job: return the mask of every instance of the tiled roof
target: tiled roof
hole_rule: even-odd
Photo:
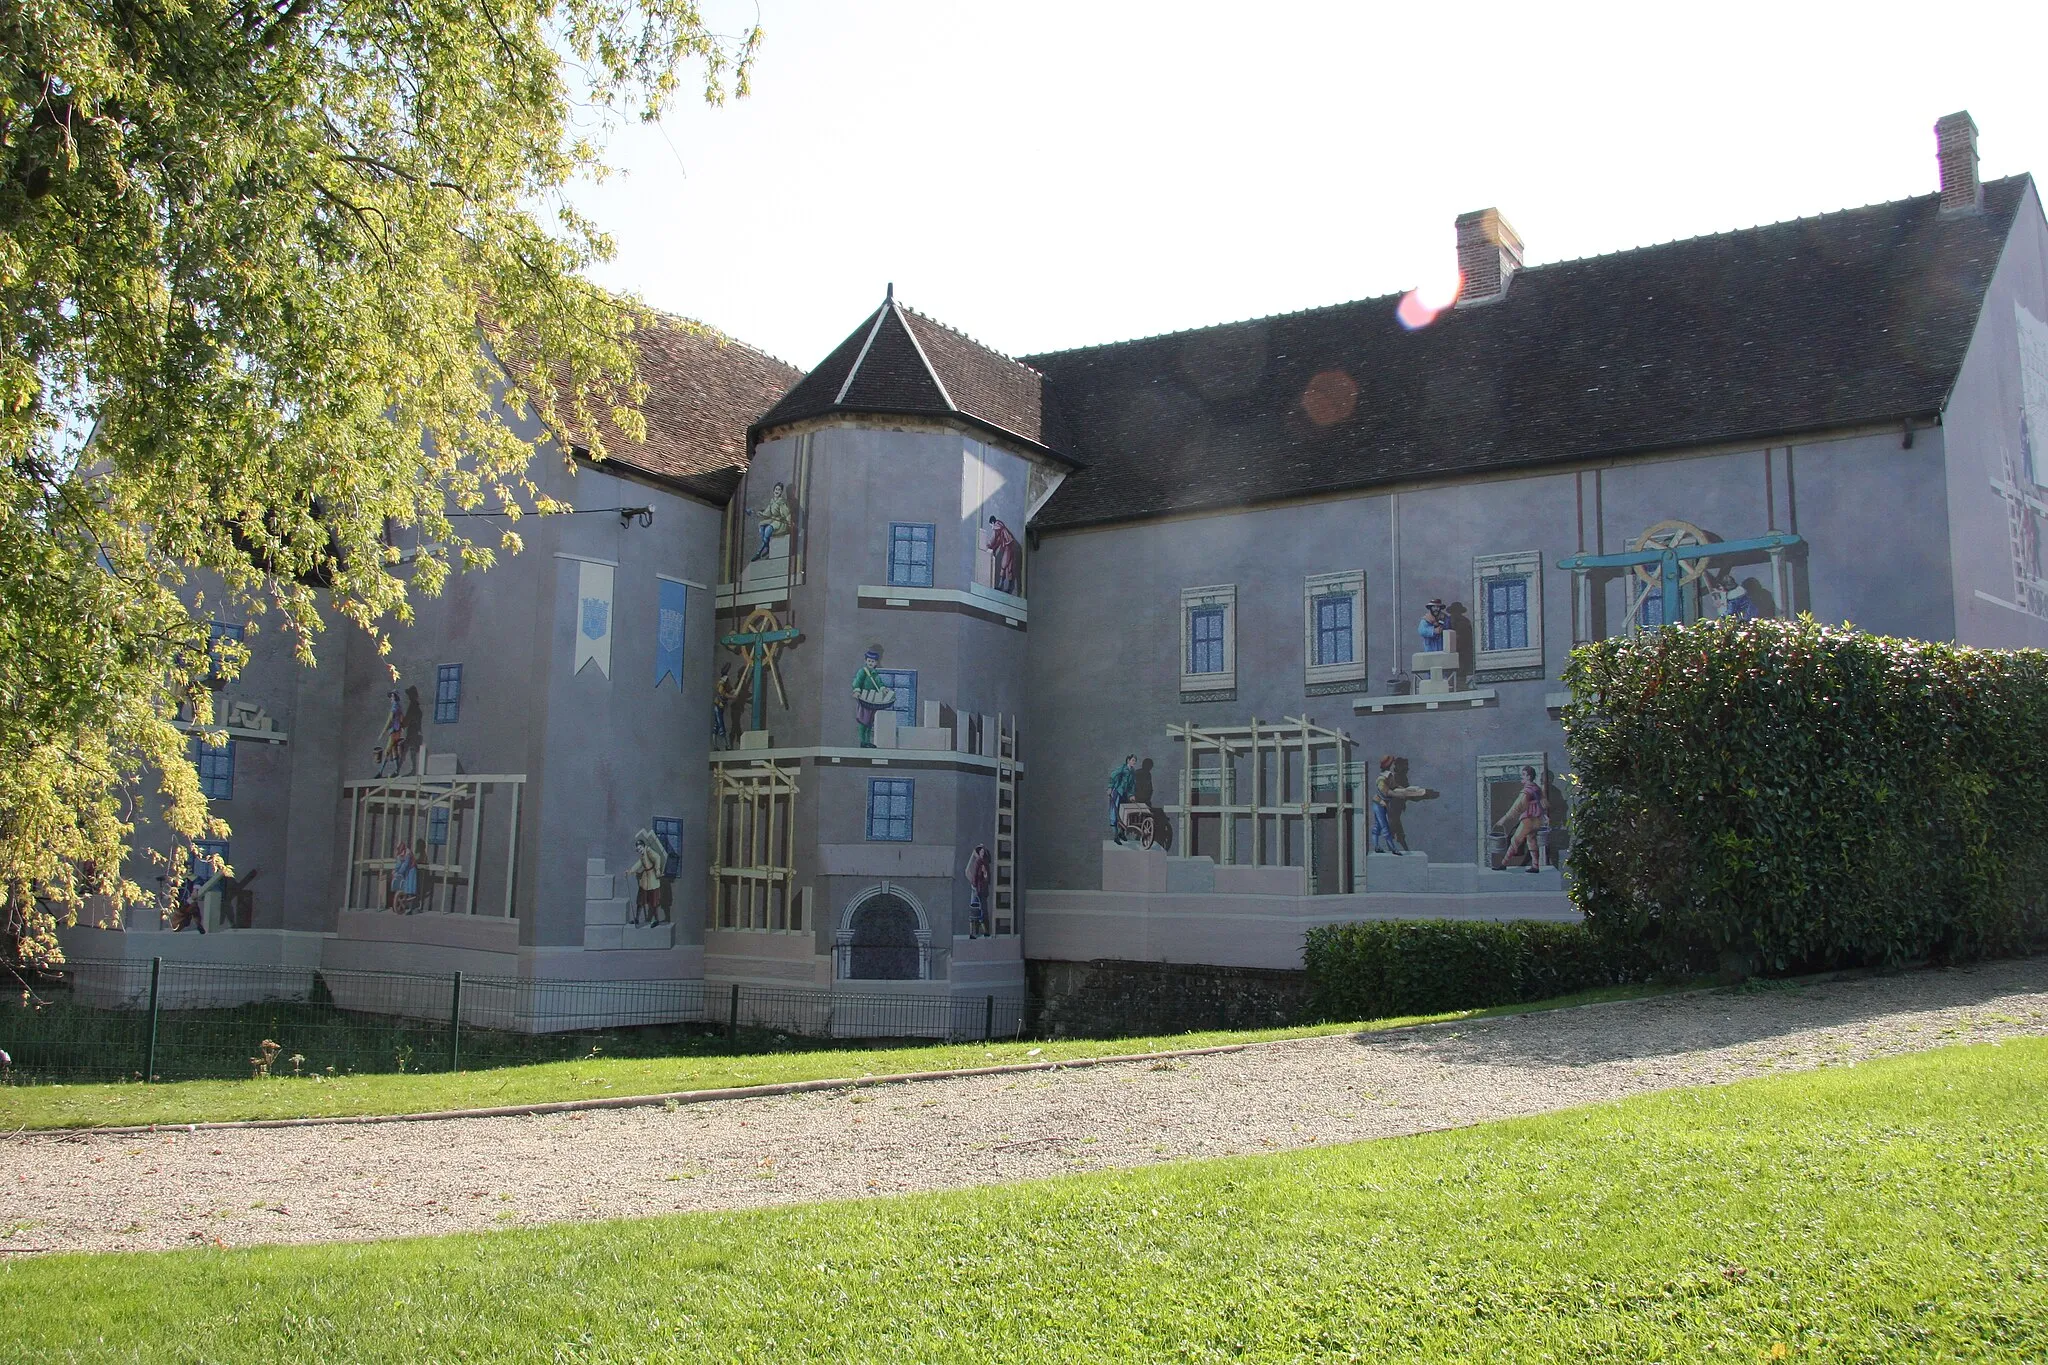
[[[1934,413],[1957,376],[1992,272],[2029,181],[2023,176],[1987,183],[1981,213],[1941,216],[1936,195],[1519,271],[1501,301],[1445,311],[1418,332],[1401,328],[1392,296],[1171,335],[1025,358],[1046,377],[1084,468],[1070,476],[1034,523],[1043,527],[1075,526],[1429,478],[1785,435]]]
[[[753,437],[777,426],[836,413],[957,418],[1037,447],[1063,454],[1065,443],[1047,420],[1043,377],[1034,370],[895,302],[893,293],[820,364],[753,425]]]
[[[653,324],[634,333],[640,379],[648,386],[641,408],[647,432],[644,441],[629,441],[607,423],[604,435],[608,462],[661,478],[710,501],[725,502],[737,486],[748,460],[747,425],[802,378],[803,371],[705,327],[658,314]]]

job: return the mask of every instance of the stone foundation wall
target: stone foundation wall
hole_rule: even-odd
[[[1277,1027],[1298,1021],[1308,992],[1305,971],[1112,960],[1080,962],[1028,960],[1025,965],[1035,1016],[1030,1027],[1042,1036],[1129,1036],[1205,1030]]]

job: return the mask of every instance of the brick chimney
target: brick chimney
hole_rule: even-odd
[[[1977,128],[1967,111],[1959,111],[1939,119],[1935,125],[1940,182],[1940,206],[1943,213],[1974,211],[1982,206],[1982,194],[1977,147]]]
[[[1459,307],[1495,301],[1505,296],[1511,277],[1523,264],[1523,241],[1496,208],[1460,214],[1455,221],[1459,270],[1463,278],[1462,290],[1457,301]]]

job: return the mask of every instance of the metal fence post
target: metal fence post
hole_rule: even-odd
[[[145,1067],[143,1077],[144,1083],[152,1083],[156,1074],[159,1031],[159,990],[162,959],[159,955],[151,959],[149,998],[149,1013]]]
[[[461,1015],[462,974],[459,970],[453,973],[451,1016],[450,1071],[460,1070],[460,1037]]]
[[[995,1012],[995,999],[994,994],[987,995],[984,1034],[984,1043],[992,1041]]]
[[[740,987],[738,983],[734,983],[731,988],[729,1013],[728,1034],[729,1041],[736,1042],[737,1038],[739,1015]]]

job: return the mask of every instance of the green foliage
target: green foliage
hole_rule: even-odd
[[[272,615],[309,665],[322,622],[338,617],[369,631],[409,618],[408,591],[436,592],[452,567],[482,567],[519,541],[508,529],[494,546],[469,541],[448,511],[549,506],[525,473],[541,425],[602,455],[605,429],[639,435],[630,333],[646,314],[581,277],[611,246],[564,198],[573,180],[602,171],[590,134],[627,115],[656,116],[686,70],[701,69],[708,100],[744,90],[758,30],[724,41],[706,29],[692,0],[513,0],[426,6],[371,0],[0,0],[0,660],[0,888],[10,932],[31,959],[52,955],[51,920],[97,890],[123,904],[141,892],[114,875],[133,827],[135,785],[157,772],[165,822],[180,835],[214,834],[172,715],[183,704],[202,727],[213,720],[204,674],[235,675],[243,650],[207,659],[207,617]],[[420,551],[401,567],[386,527],[412,527]]]
[[[1594,931],[1613,944],[1643,944],[1665,960],[1729,953],[1771,972],[1963,959],[2025,947],[2041,932],[2048,879],[2048,653],[1986,651],[1827,627],[1806,619],[1704,622],[1584,645],[1574,651],[1564,677],[1575,695],[1563,718],[1576,785],[1572,894]]]
[[[1331,1019],[1359,1019],[1471,1009],[1537,1001],[1593,989],[1649,980],[1652,974],[1648,959],[1638,951],[1597,938],[1579,924],[1520,922],[1436,921],[1366,921],[1314,927],[1308,931],[1303,952],[1309,980],[1309,1017]]]
[[[2048,1165],[2030,1156],[2048,1143],[2048,1042],[2023,1039],[1632,1100],[1416,1137],[891,1198],[383,1241],[109,1256],[8,1256],[0,1286],[18,1304],[0,1359],[30,1362],[619,1362],[1143,1362],[2016,1361],[2048,1359]],[[222,1222],[227,1240],[276,1234],[253,1219]]]

